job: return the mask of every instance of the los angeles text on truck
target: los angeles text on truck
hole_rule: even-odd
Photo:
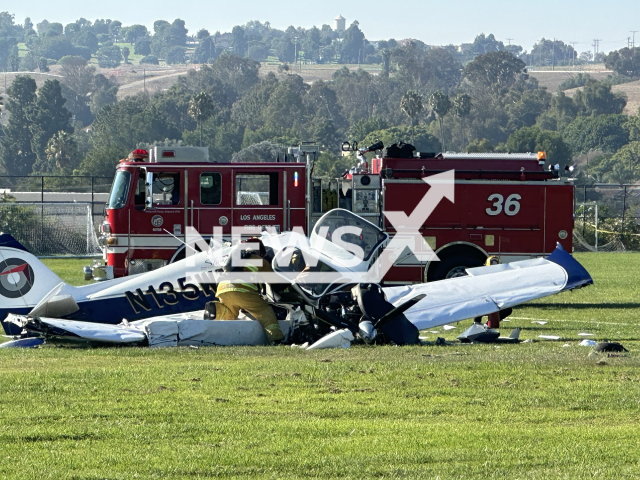
[[[295,161],[266,163],[221,163],[209,161],[207,148],[193,147],[156,147],[149,152],[139,150],[119,163],[100,232],[107,269],[115,276],[131,275],[155,269],[185,257],[185,229],[192,226],[206,239],[219,226],[230,238],[232,227],[267,226],[283,232],[299,225],[308,233],[322,214],[334,208],[345,208],[380,226],[393,236],[395,231],[382,212],[402,211],[410,215],[430,188],[422,179],[446,171],[455,170],[455,203],[442,200],[420,229],[420,233],[437,254],[441,261],[421,262],[407,250],[406,255],[398,259],[385,278],[386,284],[405,284],[444,279],[464,274],[464,268],[482,265],[489,256],[498,256],[504,263],[551,254],[558,242],[571,252],[573,220],[573,184],[554,167],[545,168],[545,153],[505,154],[435,154],[388,148],[378,157],[367,160],[358,152],[360,164],[340,178],[328,180],[312,177],[312,146],[301,146],[293,150]]]

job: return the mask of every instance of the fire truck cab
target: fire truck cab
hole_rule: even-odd
[[[547,167],[544,154],[454,154],[414,153],[406,158],[378,157],[367,160],[362,157],[359,165],[339,179],[311,178],[312,162],[304,157],[311,149],[298,148],[296,162],[252,163],[209,163],[207,148],[185,147],[155,147],[146,157],[123,160],[118,166],[106,212],[106,219],[100,228],[106,263],[116,276],[146,272],[185,257],[185,228],[194,227],[205,239],[211,235],[214,227],[223,227],[223,235],[231,237],[231,227],[263,226],[285,231],[297,226],[309,233],[321,215],[334,208],[345,208],[379,226],[393,236],[396,231],[383,212],[401,211],[410,216],[430,189],[424,178],[455,169],[455,202],[443,199],[420,227],[420,233],[436,253],[440,261],[421,262],[407,249],[384,279],[386,284],[405,284],[439,280],[466,274],[463,269],[483,265],[489,256],[498,256],[503,263],[551,254],[558,242],[571,252],[573,219],[573,185],[555,166]]]
[[[150,151],[147,158],[132,158],[121,161],[117,169],[106,210],[106,220],[100,227],[100,241],[104,248],[106,264],[113,267],[114,277],[150,271],[185,257],[185,234],[187,227],[194,227],[205,238],[212,236],[214,227],[222,227],[223,235],[231,237],[231,226],[267,226],[283,232],[294,225],[304,225],[306,216],[305,165],[300,163],[265,163],[253,164],[208,162],[208,148],[188,147],[157,147]]]

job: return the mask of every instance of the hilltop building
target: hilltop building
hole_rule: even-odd
[[[346,28],[346,19],[340,15],[334,19],[334,30],[338,31],[339,32],[344,32]]]

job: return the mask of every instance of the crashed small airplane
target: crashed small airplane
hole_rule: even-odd
[[[469,269],[466,276],[429,283],[398,287],[381,287],[371,274],[379,265],[389,238],[378,227],[346,210],[336,209],[324,215],[314,227],[310,238],[295,232],[275,233],[263,232],[261,237],[274,271],[268,274],[264,294],[274,308],[290,343],[315,343],[337,338],[338,343],[357,338],[367,343],[419,344],[419,330],[498,312],[529,301],[592,284],[592,279],[586,270],[560,246],[548,257]],[[68,286],[9,235],[0,237],[0,318],[6,334],[18,335],[22,332],[38,333],[46,337],[121,344],[219,345],[264,344],[266,340],[258,323],[254,321],[204,321],[203,307],[215,297],[215,286],[226,274],[222,267],[238,248],[224,246],[195,254],[183,260],[151,272],[79,287]]]

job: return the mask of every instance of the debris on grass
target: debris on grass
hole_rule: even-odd
[[[533,321],[530,323],[535,324],[544,325],[548,323],[547,321]]]
[[[589,339],[584,339],[586,340],[582,340],[579,344],[579,346],[582,346],[593,347],[597,345],[597,342],[593,340]]]
[[[549,335],[539,335],[539,338],[547,340],[558,340],[562,337],[559,336]]]
[[[598,352],[629,352],[622,344],[615,342],[601,342],[596,345],[595,351]]]

